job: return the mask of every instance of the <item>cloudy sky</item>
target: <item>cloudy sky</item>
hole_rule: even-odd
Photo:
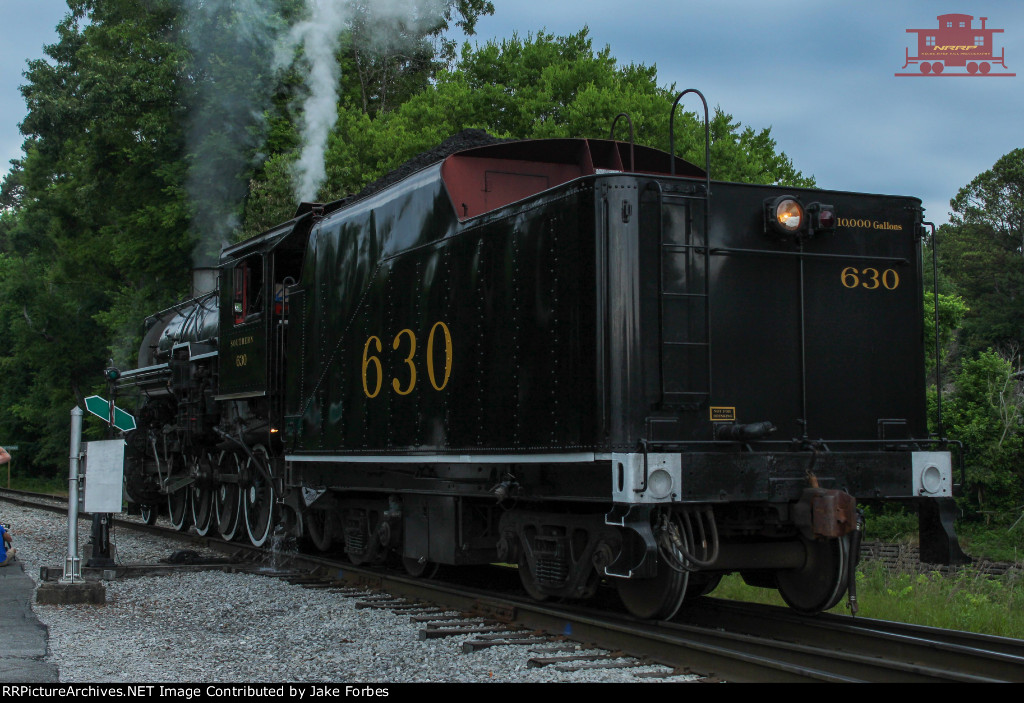
[[[1024,145],[1024,3],[1019,0],[899,0],[832,0],[647,0],[638,4],[617,0],[495,0],[496,14],[479,22],[477,41],[545,31],[569,34],[587,25],[597,48],[608,44],[619,62],[657,65],[660,84],[701,90],[709,101],[755,129],[771,126],[773,136],[802,172],[814,175],[822,188],[918,196],[927,207],[926,217],[939,224],[948,220],[948,201],[963,186],[1005,154]],[[54,28],[66,12],[65,0],[0,0],[0,173],[6,173],[9,159],[19,157],[21,141],[17,126],[26,112],[18,87],[27,60],[43,57],[42,46],[55,40]],[[1006,30],[995,37],[996,54],[1005,49],[1006,67],[992,70],[1019,74],[1014,77],[900,77],[907,47],[914,51],[916,38],[905,30],[936,27],[938,14],[959,13],[988,18],[987,27]]]

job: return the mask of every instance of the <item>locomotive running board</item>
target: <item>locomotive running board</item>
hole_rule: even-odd
[[[263,397],[267,395],[267,393],[264,389],[263,391],[258,391],[240,392],[214,396],[215,401],[233,400],[257,397]]]

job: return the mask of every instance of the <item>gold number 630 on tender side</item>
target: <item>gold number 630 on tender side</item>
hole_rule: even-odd
[[[860,287],[870,290],[882,288],[889,290],[895,290],[900,284],[899,274],[893,269],[887,269],[883,271],[873,268],[865,268],[861,270],[854,267],[845,267],[841,273],[841,281],[843,286],[849,289]]]
[[[450,331],[446,324],[439,321],[433,325],[428,336],[427,347],[427,375],[432,387],[438,391],[444,390],[449,380],[452,368],[452,340]],[[375,336],[370,336],[365,343],[362,358],[361,376],[364,393],[369,398],[375,398],[381,391],[384,377],[383,366],[379,357],[383,347],[381,340]],[[408,371],[407,378],[402,379],[392,378],[392,388],[398,395],[408,395],[414,390],[417,378],[417,370],[415,360],[417,342],[415,333],[409,329],[403,329],[395,335],[391,346],[396,352],[403,343],[403,338],[407,339],[408,348],[402,360]],[[439,384],[434,359],[435,338],[440,328],[443,335],[444,353],[444,370],[443,379]],[[371,391],[368,375],[372,366],[375,383]]]

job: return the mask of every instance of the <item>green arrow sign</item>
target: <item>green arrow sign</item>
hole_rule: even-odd
[[[111,405],[107,400],[99,396],[91,396],[85,399],[86,409],[120,430],[125,432],[136,429],[136,423],[134,417],[125,411],[115,406],[113,408],[113,417],[111,417]]]

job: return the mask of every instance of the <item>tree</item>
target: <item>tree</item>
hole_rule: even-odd
[[[1024,257],[1024,148],[1019,148],[1001,157],[992,168],[976,177],[950,201],[954,212],[952,222],[956,225],[980,225],[993,240],[995,244],[1008,251]]]
[[[320,200],[333,200],[355,192],[398,165],[466,128],[481,128],[498,137],[521,138],[585,137],[608,138],[613,116],[624,111],[632,116],[636,143],[668,150],[670,109],[676,94],[674,87],[658,87],[656,68],[637,65],[619,66],[608,47],[595,51],[586,28],[571,36],[559,37],[542,32],[524,39],[517,37],[472,48],[466,44],[454,69],[438,71],[435,79],[394,109],[371,115],[352,102],[342,103],[326,156],[328,179],[320,193]],[[721,109],[716,109],[710,125],[712,174],[717,179],[813,187],[815,181],[796,170],[789,158],[778,150],[768,128],[758,131],[741,125]],[[247,206],[245,234],[250,236],[292,215],[296,206],[281,182],[295,153],[282,153],[268,160],[262,179],[255,184]],[[692,113],[679,108],[676,124],[677,153],[699,165],[704,163],[704,129]],[[626,128],[620,126],[619,139],[628,139]]]
[[[951,435],[964,442],[967,483],[965,487],[966,503],[971,510],[982,512],[988,518],[1006,518],[1017,513],[1024,497],[1024,439],[1021,426],[1024,415],[1024,389],[1019,359],[1015,355],[1001,354],[989,349],[972,359],[966,360],[956,378],[956,391],[950,400],[948,417]]]
[[[467,35],[473,35],[479,16],[494,14],[494,4],[488,0],[446,0],[440,3],[430,0],[407,0],[397,3],[376,3],[365,0],[354,0],[351,4],[351,20],[343,41],[341,53],[343,96],[358,96],[356,103],[364,113],[371,115],[386,112],[403,103],[413,95],[427,88],[440,69],[454,60],[456,43],[444,34],[453,22]]]
[[[182,186],[185,108],[176,89],[188,57],[178,42],[178,7],[172,0],[69,0],[69,13],[58,27],[58,42],[45,48],[48,59],[29,62],[23,93],[29,110],[21,129],[26,136],[25,155],[7,178],[2,189],[9,210],[0,229],[0,249],[9,253],[0,276],[0,318],[6,342],[4,366],[15,369],[16,380],[0,389],[6,424],[30,446],[29,461],[37,466],[61,467],[66,459],[68,410],[90,391],[111,353],[109,343],[115,336],[135,337],[138,306],[157,306],[179,293],[188,273],[191,242],[187,233],[187,204]],[[121,332],[131,319],[130,333]]]
[[[188,110],[183,119],[187,165],[185,184],[191,219],[190,233],[196,247],[193,258],[197,266],[215,265],[222,245],[229,243],[239,225],[248,182],[259,167],[259,154],[267,147],[268,130],[289,119],[287,104],[295,97],[296,85],[290,76],[281,81],[273,64],[277,38],[301,12],[302,0],[182,0],[181,43],[188,51],[186,71],[174,84]]]
[[[976,177],[951,200],[953,214],[950,224],[939,229],[939,254],[944,272],[971,309],[961,332],[961,346],[966,354],[976,353],[990,346],[1024,345],[1024,201],[1024,149],[1016,149],[999,159],[992,168]]]
[[[389,127],[402,135],[422,134],[418,146],[424,149],[467,127],[480,127],[497,136],[520,138],[587,137],[608,138],[613,116],[624,111],[632,117],[635,142],[668,151],[671,106],[677,92],[674,86],[659,87],[656,67],[631,64],[620,67],[607,46],[595,51],[587,28],[573,35],[558,37],[542,32],[524,39],[518,37],[479,46],[475,50],[466,45],[455,71],[440,73],[435,88],[415,96],[388,117]],[[789,157],[778,151],[768,128],[758,132],[737,122],[721,109],[715,109],[710,123],[712,176],[721,180],[812,186],[814,181],[795,170]],[[676,121],[676,153],[702,166],[704,161],[704,130],[693,111],[696,102],[681,106]],[[617,139],[628,139],[627,129],[620,127]]]
[[[946,408],[946,427],[950,436],[964,443],[967,482],[964,505],[970,512],[984,514],[986,518],[1016,516],[1024,494],[1022,419],[1024,400],[1019,352],[1024,346],[1024,186],[1024,149],[1017,149],[1000,158],[992,168],[976,177],[951,200],[953,214],[950,224],[937,230],[941,288],[957,293],[942,303],[951,322],[962,312],[963,320],[955,346],[959,364]],[[951,300],[960,300],[964,306],[949,307]]]
[[[962,320],[968,310],[966,305],[960,296],[940,293],[938,297],[939,319],[938,351],[941,366],[942,392],[946,398],[952,390],[950,373],[951,361],[956,335]],[[924,294],[924,339],[926,376],[929,380],[928,398],[929,410],[928,416],[931,431],[937,433],[941,430],[937,425],[938,419],[938,387],[931,382],[936,379],[935,372],[935,298],[929,291]],[[948,434],[948,425],[943,417],[942,435]]]

